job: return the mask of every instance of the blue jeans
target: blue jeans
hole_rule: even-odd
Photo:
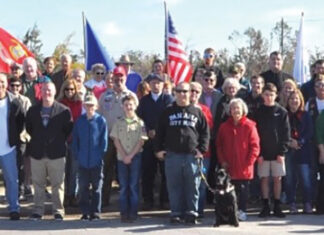
[[[286,158],[286,171],[285,182],[286,182],[285,186],[287,197],[287,203],[295,203],[296,201],[296,193],[298,178],[299,178],[303,188],[303,201],[304,203],[309,202],[309,204],[312,200],[312,192],[311,173],[311,169],[310,164],[298,164],[295,159],[294,152],[291,150],[287,153]]]
[[[203,215],[206,198],[206,188],[207,188],[205,183],[202,179],[199,188],[199,194],[198,209],[198,213],[199,215]],[[209,171],[210,162],[210,158],[204,158],[203,161],[203,165],[204,169],[203,172],[207,180],[208,171]]]
[[[103,167],[101,166],[97,166],[99,167],[89,168],[90,169],[79,167],[78,175],[79,179],[79,200],[80,198],[79,204],[82,214],[89,214],[100,213],[101,211],[101,199],[102,195],[103,175]],[[91,195],[91,199],[89,199],[90,197],[90,185],[91,183],[92,190]]]
[[[4,155],[0,155],[0,162],[6,187],[4,188],[6,189],[5,193],[9,204],[8,209],[11,212],[19,212],[20,208],[18,198],[18,173],[16,155],[16,149],[14,149],[14,150]]]
[[[71,149],[71,147],[70,144],[67,150],[66,164],[65,173],[65,194],[68,196],[75,197],[77,193],[77,179],[78,167],[78,163],[77,159],[73,155]]]
[[[187,215],[192,216],[198,216],[198,204],[199,192],[200,180],[199,171],[197,161],[193,154],[177,153],[171,152],[167,152],[165,159],[165,171],[170,204],[171,213],[171,217],[178,216],[183,216]]]
[[[126,165],[122,161],[118,160],[117,167],[118,165],[118,176],[120,188],[120,210],[121,216],[126,217],[136,218],[137,216],[139,200],[139,181],[141,173],[141,153],[137,153],[133,158],[130,164]]]

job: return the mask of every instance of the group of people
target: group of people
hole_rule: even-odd
[[[40,73],[36,60],[28,56],[22,65],[12,64],[12,75],[0,74],[0,147],[0,161],[5,182],[10,220],[20,219],[19,200],[33,193],[34,204],[31,218],[38,221],[43,217],[48,179],[51,187],[52,212],[55,220],[64,220],[64,207],[79,205],[82,214],[81,220],[100,220],[101,207],[109,205],[113,179],[117,180],[120,188],[119,196],[121,222],[132,222],[137,219],[140,202],[140,186],[142,192],[143,210],[151,210],[156,206],[155,195],[156,176],[160,175],[158,206],[163,209],[171,208],[170,222],[174,224],[183,223],[196,224],[198,219],[204,217],[205,201],[213,202],[213,195],[206,190],[206,183],[200,175],[205,174],[211,187],[215,186],[214,172],[216,168],[224,167],[230,176],[238,198],[239,219],[244,222],[247,218],[247,204],[251,197],[262,198],[262,206],[259,216],[264,218],[273,215],[281,218],[285,216],[280,205],[284,194],[291,213],[297,213],[296,194],[298,185],[302,185],[304,213],[312,213],[314,205],[318,213],[324,213],[324,113],[320,112],[324,109],[324,60],[318,60],[312,67],[313,71],[311,80],[299,88],[292,76],[282,71],[282,55],[275,51],[270,54],[268,71],[250,78],[245,77],[245,65],[237,62],[228,72],[228,78],[215,64],[216,52],[210,47],[204,51],[203,64],[195,68],[191,81],[174,84],[171,77],[164,73],[164,62],[158,59],[153,62],[152,72],[144,79],[132,69],[133,63],[126,54],[122,56],[112,71],[107,71],[103,64],[93,64],[89,80],[82,69],[71,69],[71,57],[65,54],[61,56],[61,70],[54,72],[56,59],[48,56],[44,61],[45,72]]]

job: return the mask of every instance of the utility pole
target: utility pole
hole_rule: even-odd
[[[281,33],[280,42],[280,46],[281,54],[283,55],[284,50],[283,46],[284,48],[284,21],[282,17],[281,22]]]

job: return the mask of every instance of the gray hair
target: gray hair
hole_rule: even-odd
[[[86,74],[84,70],[82,69],[74,69],[72,72],[72,76],[73,76],[78,73],[81,73],[84,79],[86,76]]]
[[[231,100],[227,106],[226,114],[227,113],[230,117],[231,115],[231,106],[235,104],[237,104],[241,106],[243,112],[243,116],[246,116],[248,113],[248,108],[245,102],[240,98],[235,98]]]
[[[27,67],[27,65],[29,65],[33,66],[36,71],[37,69],[37,61],[32,57],[26,57],[23,61],[23,70],[25,71]]]
[[[230,77],[228,78],[226,78],[222,86],[222,89],[225,94],[225,92],[226,88],[231,85],[236,87],[238,91],[241,87],[241,86],[238,80],[234,78]]]
[[[234,67],[236,67],[240,69],[242,73],[243,70],[245,72],[246,71],[246,67],[244,63],[240,62],[236,62],[238,63],[235,63]]]
[[[61,62],[64,58],[70,62],[72,62],[72,57],[68,54],[62,54],[60,58],[60,60]]]
[[[194,87],[199,89],[201,93],[202,89],[202,85],[200,83],[196,82],[190,82],[190,87],[193,88]]]
[[[97,69],[101,69],[105,72],[104,73],[106,72],[106,68],[104,64],[100,63],[95,63],[97,64],[93,64],[91,68],[91,72],[94,74],[95,73]]]

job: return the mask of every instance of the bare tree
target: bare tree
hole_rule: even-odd
[[[229,40],[235,45],[239,45],[237,42],[240,40],[245,42],[246,46],[237,47],[237,51],[234,55],[232,60],[234,64],[236,62],[241,62],[245,64],[247,69],[246,74],[249,77],[255,74],[260,73],[266,69],[268,59],[269,49],[269,43],[267,39],[263,37],[262,32],[253,28],[254,27],[250,27],[244,31],[243,35],[236,31],[235,31],[229,36]]]

